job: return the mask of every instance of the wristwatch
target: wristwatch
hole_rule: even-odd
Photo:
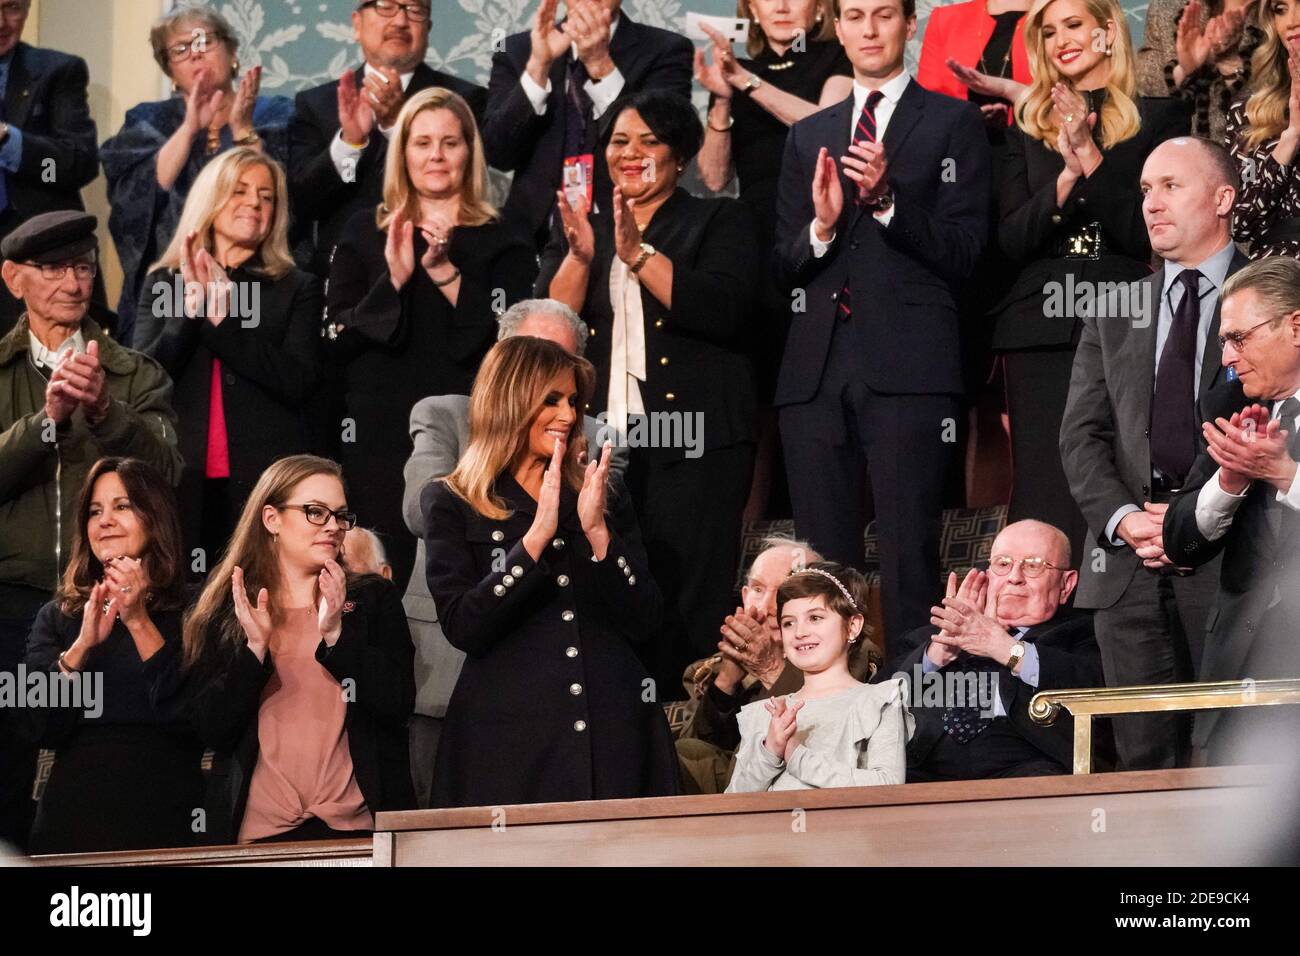
[[[1017,665],[1023,658],[1026,652],[1026,644],[1022,641],[1016,641],[1013,645],[1009,659],[1006,665],[1013,673]]]
[[[892,207],[894,203],[894,194],[892,188],[887,186],[884,193],[877,199],[873,202],[868,204],[868,207],[877,213],[886,211]]]
[[[742,94],[750,95],[760,87],[763,81],[756,74],[751,74],[749,78],[740,90]]]
[[[636,260],[628,267],[630,273],[637,274],[648,259],[657,253],[656,249],[648,243],[642,242],[640,245],[640,254]]]

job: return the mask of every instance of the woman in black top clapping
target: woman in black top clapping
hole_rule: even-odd
[[[28,673],[68,676],[68,685],[93,692],[70,705],[27,708],[21,713],[29,739],[56,752],[55,763],[39,804],[30,842],[32,853],[90,852],[181,846],[196,842],[194,812],[203,804],[202,746],[178,711],[156,705],[157,690],[178,667],[185,604],[184,555],[175,498],[167,481],[150,465],[134,459],[103,458],[90,469],[77,506],[74,550],[56,597],[39,612],[28,640],[25,663]]]

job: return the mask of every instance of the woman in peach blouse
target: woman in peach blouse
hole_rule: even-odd
[[[262,474],[240,517],[227,552],[210,577],[184,628],[184,693],[202,739],[216,751],[206,817],[210,843],[333,838],[366,835],[374,828],[374,812],[414,807],[406,727],[414,702],[413,647],[400,598],[393,584],[376,575],[354,576],[343,571],[341,549],[345,532],[356,524],[348,509],[339,465],[327,459],[303,455],[279,459]]]

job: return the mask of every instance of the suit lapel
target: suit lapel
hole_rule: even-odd
[[[420,63],[413,72],[411,80],[404,92],[404,100],[425,89],[438,85],[438,78],[434,71],[425,63]]]
[[[887,160],[891,162],[898,154],[907,138],[923,116],[923,91],[914,79],[908,82],[891,116],[883,139]]]
[[[854,99],[852,91],[847,98],[825,110],[823,121],[828,127],[820,138],[827,148],[828,153],[835,162],[841,185],[844,201],[837,232],[845,228],[845,223],[849,221],[857,208],[851,199],[856,192],[857,186],[844,173],[841,158],[846,155],[851,139],[851,126],[856,120],[854,113]]]
[[[1141,428],[1148,429],[1154,396],[1156,357],[1156,345],[1160,311],[1162,307],[1162,293],[1164,272],[1162,267],[1140,281],[1147,285],[1150,314],[1142,327],[1131,324],[1136,339],[1127,350],[1140,361],[1135,375],[1137,386],[1131,393],[1144,406],[1140,415]]]
[[[23,127],[28,119],[32,101],[31,92],[31,78],[25,63],[28,46],[20,42],[16,47],[9,69],[7,78],[4,104],[6,121],[14,126]]]
[[[923,113],[922,96],[919,85],[911,79],[906,86],[890,118],[883,140],[887,162],[894,162],[903,144],[920,119]],[[852,203],[851,233],[866,210],[864,206]],[[843,177],[848,184],[846,196],[856,194],[857,185]],[[853,116],[853,126],[856,127],[857,116]],[[851,203],[846,198],[846,206]],[[845,150],[848,144],[846,139]]]
[[[1203,357],[1198,393],[1198,409],[1207,392],[1216,384],[1222,374],[1222,349],[1218,341],[1222,298],[1221,293],[1216,300],[1216,304],[1208,331]],[[1237,249],[1233,256],[1226,275],[1230,276],[1251,261]]]

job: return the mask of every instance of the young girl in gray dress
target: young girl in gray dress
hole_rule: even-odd
[[[742,738],[728,792],[743,792],[895,784],[904,783],[906,762],[905,747],[913,729],[913,718],[907,708],[904,683],[900,678],[877,684],[860,684],[848,671],[849,650],[861,639],[867,595],[866,582],[857,571],[828,563],[816,563],[790,576],[778,591],[777,605],[785,656],[804,673],[804,686],[792,695],[752,702],[741,709],[738,719]]]

